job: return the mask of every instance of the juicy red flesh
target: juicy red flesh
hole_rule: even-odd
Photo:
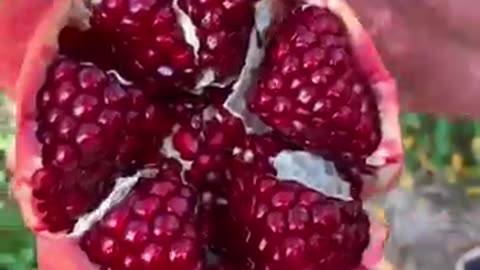
[[[93,262],[101,265],[102,269],[114,269],[151,270],[164,269],[187,270],[201,270],[203,259],[202,243],[198,233],[196,210],[196,195],[193,190],[182,182],[181,177],[180,164],[172,164],[157,164],[155,168],[160,170],[154,178],[142,178],[125,200],[116,206],[82,238],[81,247]],[[167,161],[176,163],[171,160]]]
[[[229,0],[215,1],[180,1],[179,5],[189,16],[196,28],[196,33],[200,42],[199,46],[198,59],[193,48],[184,37],[184,32],[179,21],[179,16],[175,10],[173,1],[147,0],[132,1],[122,0],[109,0],[93,6],[92,28],[107,37],[111,44],[110,52],[118,70],[127,77],[137,82],[148,91],[162,94],[169,93],[175,93],[178,89],[191,90],[202,75],[203,70],[210,67],[214,72],[218,82],[238,75],[243,65],[247,49],[250,32],[253,22],[254,13],[252,0],[233,1]]]
[[[78,64],[65,58],[60,58],[50,67],[45,84],[39,93],[37,102],[38,118],[37,138],[42,145],[42,167],[33,174],[33,194],[39,201],[38,208],[43,215],[43,220],[51,231],[69,230],[78,217],[96,206],[110,191],[115,177],[133,170],[141,163],[143,154],[153,147],[160,147],[164,138],[170,131],[172,123],[168,120],[165,108],[149,102],[141,91],[133,87],[122,85],[114,74],[104,72],[95,66],[87,64]]]
[[[250,147],[237,152],[230,166],[231,186],[229,199],[230,207],[230,215],[227,235],[231,235],[227,240],[226,255],[229,259],[249,269],[260,270],[318,269],[333,270],[352,270],[360,264],[362,254],[369,242],[369,220],[359,201],[344,201],[329,197],[293,181],[276,179],[274,168],[266,166],[264,162],[268,157],[268,151],[261,152]],[[250,143],[259,139],[251,138]],[[254,158],[244,158],[248,156]]]
[[[367,81],[357,66],[349,44],[348,35],[342,21],[330,11],[319,7],[310,6],[295,9],[283,22],[274,29],[273,37],[268,46],[261,73],[250,106],[253,112],[257,113],[266,123],[305,149],[321,153],[332,158],[362,159],[371,154],[380,143],[379,115],[374,96]]]

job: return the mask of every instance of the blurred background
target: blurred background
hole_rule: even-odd
[[[407,169],[398,188],[368,206],[377,219],[391,227],[390,238],[386,246],[385,259],[377,268],[383,270],[451,270],[455,269],[467,270],[480,269],[472,260],[467,259],[464,268],[455,268],[457,263],[465,258],[477,257],[476,247],[480,247],[480,154],[480,123],[464,120],[453,122],[425,115],[411,114],[403,114],[402,121]],[[15,204],[10,198],[8,187],[8,175],[5,167],[6,153],[13,144],[15,126],[11,113],[11,106],[5,97],[0,95],[0,270],[22,270],[35,269],[34,241],[31,234],[22,226],[22,221]]]

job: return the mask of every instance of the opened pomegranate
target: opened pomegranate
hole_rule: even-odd
[[[70,0],[22,1],[5,5],[5,17],[0,16],[0,39],[8,41],[0,46],[0,54],[6,58],[0,65],[0,88],[7,88],[17,105],[17,134],[13,190],[27,224],[37,236],[40,270],[86,270],[93,269],[126,270],[172,269],[185,270],[228,269],[244,270],[295,269],[373,269],[372,255],[368,253],[370,222],[361,204],[368,195],[386,190],[394,184],[402,165],[395,86],[379,60],[371,43],[350,9],[341,0],[312,2],[254,0],[100,0],[90,1]],[[20,27],[14,36],[10,31],[13,25]],[[50,255],[62,251],[61,259]],[[362,256],[368,259],[368,265],[362,265]],[[371,243],[376,252],[381,244]]]

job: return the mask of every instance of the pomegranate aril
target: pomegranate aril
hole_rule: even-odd
[[[200,134],[191,130],[183,129],[179,129],[173,136],[173,144],[176,150],[179,152],[182,159],[191,160],[195,158],[198,152],[199,148],[199,139]]]
[[[36,171],[32,177],[33,195],[41,199],[45,199],[55,194],[59,186],[58,180],[61,179],[61,175],[56,168],[43,168]]]
[[[164,241],[167,237],[171,237],[177,233],[180,229],[180,221],[178,217],[174,215],[170,214],[165,214],[167,215],[162,215],[155,218],[153,225],[153,235],[156,239],[158,241]]]
[[[102,149],[103,143],[103,136],[102,131],[99,125],[88,123],[86,124],[81,124],[78,131],[76,139],[76,143],[78,144],[83,156],[88,157],[95,156],[96,159],[101,157],[97,156]]]
[[[111,212],[102,219],[100,223],[101,228],[109,234],[116,238],[122,237],[121,236],[123,232],[126,228],[127,224],[130,219],[130,209],[117,209]]]
[[[104,99],[104,103],[114,109],[116,109],[120,110],[128,108],[128,95],[124,88],[119,84],[113,83],[105,88],[103,97]]]
[[[126,270],[132,270],[141,269],[142,265],[142,262],[140,258],[134,255],[126,255],[123,259],[120,265]]]
[[[59,106],[64,108],[68,108],[71,104],[72,98],[77,90],[76,91],[75,87],[72,82],[66,81],[68,82],[62,82],[56,89],[53,94],[54,98],[54,102]]]
[[[296,7],[272,32],[272,38],[267,47],[267,57],[264,61],[261,73],[249,106],[266,123],[284,135],[291,141],[307,150],[322,154],[329,158],[338,159],[346,154],[354,161],[362,163],[375,150],[380,141],[380,128],[378,111],[373,93],[361,70],[357,67],[356,60],[347,41],[348,37],[342,21],[327,9],[314,6]],[[360,135],[357,129],[361,129],[364,133]]]
[[[142,262],[145,269],[158,269],[162,268],[162,266],[168,263],[168,254],[166,250],[161,246],[155,243],[150,243],[152,244],[147,245],[143,251],[140,256]]]
[[[141,221],[133,220],[135,221],[130,221],[127,225],[122,239],[120,239],[126,243],[126,244],[130,245],[134,248],[141,248],[148,238],[149,233],[148,229],[149,230],[147,221],[139,220]]]
[[[95,96],[88,94],[79,94],[73,102],[72,113],[75,117],[82,121],[89,121],[94,120],[100,111],[100,100]]]
[[[95,94],[100,92],[100,89],[106,82],[107,77],[103,71],[95,67],[91,66],[88,66],[81,69],[78,74],[78,81],[80,88],[88,93],[90,93]]]

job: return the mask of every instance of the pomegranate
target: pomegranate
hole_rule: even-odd
[[[398,123],[398,108],[394,83],[382,65],[371,42],[347,5],[341,0],[311,2],[293,1],[207,0],[70,0],[20,1],[4,4],[5,15],[0,16],[0,54],[5,60],[0,65],[0,85],[16,103],[17,132],[12,190],[20,206],[26,224],[37,237],[40,270],[132,269],[141,270],[169,268],[183,270],[223,269],[254,270],[283,269],[360,269],[373,267],[384,239],[370,238],[372,224],[362,206],[368,196],[390,189],[397,179],[402,167],[402,153]],[[51,258],[55,252],[62,252],[62,258]],[[18,26],[15,34],[11,33],[12,25]]]

